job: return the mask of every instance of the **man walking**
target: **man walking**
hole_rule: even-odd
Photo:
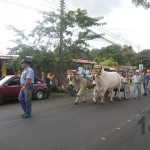
[[[144,70],[144,72],[142,76],[143,86],[144,90],[144,94],[142,95],[146,96],[147,95],[147,91],[150,78],[150,76],[148,75],[146,70]]]
[[[21,87],[18,99],[19,99],[21,105],[24,112],[24,115],[23,113],[22,118],[30,118],[32,114],[32,109],[31,100],[33,88],[34,78],[34,73],[32,69],[31,67],[30,69],[29,63],[30,65],[30,61],[24,59],[19,63],[21,64],[23,69],[24,69],[21,76],[20,81],[22,87]]]
[[[141,83],[142,79],[141,75],[140,75],[138,70],[136,70],[135,73],[135,75],[130,78],[133,80],[134,84],[134,88],[133,92],[134,94],[134,98],[136,98],[136,89],[138,93],[138,97],[141,98]]]

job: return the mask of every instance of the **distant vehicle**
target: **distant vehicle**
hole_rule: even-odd
[[[1,102],[6,101],[14,99],[18,99],[18,97],[20,90],[21,87],[20,82],[20,76],[18,75],[8,75],[4,77],[0,80],[0,103],[3,103]],[[41,80],[37,77],[35,75],[34,82],[34,89],[32,95],[33,99],[41,100],[42,99],[46,98],[47,96],[48,89],[46,83]]]

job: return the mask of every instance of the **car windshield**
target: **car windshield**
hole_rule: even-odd
[[[5,77],[0,80],[0,86],[1,86],[8,80],[13,76],[7,76]]]

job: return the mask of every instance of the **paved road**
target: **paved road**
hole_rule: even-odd
[[[87,103],[83,104],[80,100],[78,106],[74,105],[74,98],[71,97],[55,98],[39,101],[33,101],[33,117],[29,119],[22,119],[20,116],[22,112],[21,108],[19,103],[14,103],[2,105],[0,107],[0,150],[128,150],[150,150],[150,131],[148,130],[149,122],[147,123],[148,120],[150,120],[150,94],[145,97],[143,95],[142,99],[133,99],[117,101],[117,97],[111,105],[107,99],[104,105],[96,104],[98,105],[93,104],[91,99],[91,95],[89,93]],[[145,118],[145,134],[142,134],[142,130],[141,126],[143,122],[139,122],[143,115]],[[138,122],[140,123],[138,126]]]

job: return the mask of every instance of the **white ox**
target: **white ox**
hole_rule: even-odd
[[[81,75],[76,74],[76,71],[69,70],[68,72],[67,70],[67,79],[69,80],[69,84],[72,84],[75,88],[78,93],[77,94],[76,100],[75,101],[75,105],[79,104],[78,103],[78,100],[81,95],[83,96],[83,103],[87,102],[86,101],[84,93],[85,89],[89,88],[93,88],[93,81],[91,77],[93,76],[89,76],[89,79],[88,77],[86,78],[81,77]],[[96,103],[96,101],[93,102]]]
[[[114,101],[113,100],[113,92],[114,94],[113,90],[117,88],[118,94],[119,99],[121,99],[121,95],[120,91],[121,85],[121,80],[120,75],[116,72],[108,72],[103,70],[105,69],[101,69],[101,70],[96,71],[93,73],[91,74],[95,74],[93,76],[95,77],[94,80],[96,84],[94,88],[93,97],[93,101],[96,101],[96,97],[99,97],[100,99],[100,101],[103,105],[104,101],[104,98],[105,94],[107,95],[109,92],[111,95],[110,102]]]

